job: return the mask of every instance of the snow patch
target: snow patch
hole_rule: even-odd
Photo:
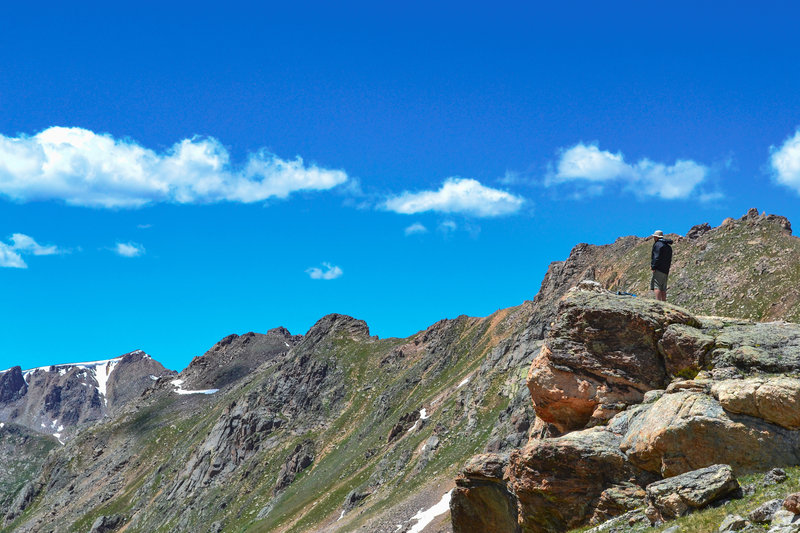
[[[2,429],[5,425],[5,423],[0,422],[0,429]]]
[[[460,388],[465,385],[470,381],[470,377],[465,377],[457,386],[457,388]]]
[[[452,492],[452,490],[447,492],[437,504],[427,510],[421,510],[412,517],[411,520],[417,520],[417,523],[410,529],[408,533],[419,533],[438,516],[448,511]]]
[[[337,522],[341,520],[344,516],[345,514],[345,510],[342,510],[340,516],[337,520]]]
[[[157,376],[151,375],[149,376],[151,380],[156,381],[159,379]]]
[[[176,379],[169,382],[175,387],[174,392],[180,395],[195,394],[203,394],[208,395],[216,393],[219,389],[192,390],[185,390],[181,387],[185,380],[180,379]]]
[[[65,444],[61,439],[61,433],[59,432],[53,433],[53,435],[57,440],[58,440],[60,444],[65,445]]]
[[[108,380],[112,372],[121,359],[122,358],[118,358],[98,363],[100,364],[95,365],[93,369],[95,374],[95,378],[98,384],[97,386],[97,390],[104,399],[104,403],[107,407],[107,396],[106,398],[107,384]]]
[[[409,433],[413,431],[418,427],[419,423],[419,419],[417,420],[416,420],[412,427],[409,428],[407,432]]]
[[[425,408],[422,408],[419,413],[420,413],[420,419],[423,420],[430,418]]]
[[[285,341],[284,342],[284,343],[286,347],[290,347],[289,343]]]

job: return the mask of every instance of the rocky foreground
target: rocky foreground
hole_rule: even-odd
[[[676,517],[694,508],[672,485],[683,476],[714,465],[726,465],[709,474],[722,480],[719,492],[706,499],[710,502],[730,493],[738,487],[734,476],[800,464],[800,325],[784,322],[763,323],[693,315],[684,309],[652,300],[612,294],[593,282],[584,282],[562,300],[555,323],[529,370],[527,382],[537,419],[531,442],[509,453],[477,455],[463,468],[450,504],[454,531],[541,532],[565,531],[585,524],[597,524],[636,509],[644,509],[652,524]],[[715,481],[693,481],[696,486],[713,486]],[[658,502],[666,498],[673,503],[659,506]]]

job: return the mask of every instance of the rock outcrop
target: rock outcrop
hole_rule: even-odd
[[[586,282],[563,298],[555,322],[527,377],[539,428],[548,423],[564,435],[535,438],[504,460],[481,456],[476,465],[492,464],[492,468],[468,466],[461,472],[451,503],[455,532],[469,531],[462,518],[477,513],[488,523],[517,523],[522,531],[557,532],[623,515],[642,504],[646,488],[654,521],[670,519],[736,489],[734,475],[800,464],[800,423],[796,412],[800,405],[800,377],[773,375],[775,370],[800,372],[793,355],[798,345],[792,323],[760,323],[693,316],[679,307],[610,293]],[[689,481],[707,477],[723,479],[721,492],[705,498],[695,498],[696,487],[715,485],[709,481]],[[670,491],[671,483],[682,484],[685,493]],[[511,508],[511,516],[501,516],[503,508]],[[708,469],[717,462],[728,466]]]
[[[603,422],[627,406],[641,402],[646,391],[665,388],[669,378],[661,352],[685,344],[675,343],[659,344],[665,331],[673,324],[698,327],[700,322],[685,311],[670,305],[664,305],[653,300],[614,295],[606,291],[576,290],[566,295],[559,307],[559,313],[541,351],[532,364],[527,381],[537,416],[563,432],[582,428],[591,423]]]
[[[667,521],[684,515],[707,506],[736,492],[740,488],[731,467],[727,465],[713,465],[708,467],[692,471],[653,483],[646,487],[647,501],[648,507],[646,513],[652,523]]]

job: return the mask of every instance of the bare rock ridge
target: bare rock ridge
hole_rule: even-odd
[[[645,493],[657,493],[655,482],[723,462],[737,474],[766,471],[775,466],[800,465],[800,426],[794,405],[800,406],[800,325],[783,322],[764,323],[696,316],[676,306],[645,299],[615,295],[587,281],[560,301],[558,316],[528,374],[528,386],[537,416],[553,428],[545,438],[535,438],[509,456],[481,455],[463,469],[450,504],[455,532],[471,530],[461,525],[467,516],[480,514],[487,523],[516,524],[522,531],[557,532],[604,520],[643,505]],[[509,494],[515,500],[510,517],[506,515]]]
[[[203,355],[193,359],[187,368],[180,373],[179,378],[183,380],[183,386],[188,389],[219,389],[231,385],[251,373],[261,365],[288,351],[303,338],[298,335],[292,335],[283,327],[270,330],[265,334],[250,332],[243,335],[230,335],[222,339]]]

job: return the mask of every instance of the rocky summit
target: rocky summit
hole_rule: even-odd
[[[461,316],[440,321],[406,339],[374,337],[364,321],[335,313],[322,318],[303,336],[280,328],[225,337],[180,373],[168,370],[142,351],[91,363],[59,364],[27,371],[15,366],[0,375],[0,532],[304,531],[425,532],[559,532],[590,525],[598,531],[642,531],[729,509],[709,529],[695,521],[685,531],[737,530],[755,525],[794,532],[796,500],[791,497],[800,460],[800,280],[800,243],[786,218],[751,211],[716,228],[704,223],[675,239],[669,303],[656,302],[647,295],[650,240],[628,236],[604,246],[579,244],[564,262],[552,263],[535,298],[484,318]]]

